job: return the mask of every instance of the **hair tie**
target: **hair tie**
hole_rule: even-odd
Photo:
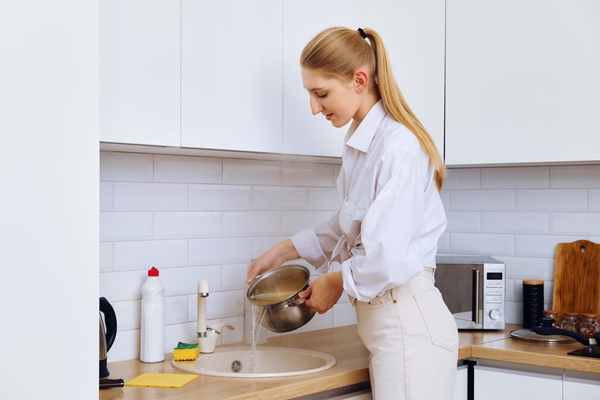
[[[358,28],[358,31],[363,39],[367,39],[367,36],[362,28]]]

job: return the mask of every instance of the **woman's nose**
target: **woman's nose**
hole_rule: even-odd
[[[315,115],[321,112],[323,108],[318,100],[312,97],[310,99],[310,105],[312,114]]]

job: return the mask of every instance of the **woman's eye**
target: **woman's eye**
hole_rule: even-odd
[[[324,98],[328,95],[325,93],[321,94],[317,93],[318,98]]]

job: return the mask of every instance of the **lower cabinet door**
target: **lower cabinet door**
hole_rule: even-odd
[[[566,371],[563,381],[563,400],[575,400],[600,398],[600,374],[570,371]]]
[[[468,365],[462,365],[457,368],[457,371],[452,400],[468,400]]]
[[[549,373],[545,372],[538,372],[534,369],[526,370],[517,370],[475,365],[474,368],[474,400],[481,400],[532,399],[557,400],[562,400],[562,370]]]

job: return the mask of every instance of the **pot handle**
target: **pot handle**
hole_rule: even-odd
[[[284,306],[284,308],[290,308],[288,307],[298,306],[304,303],[305,301],[305,299],[300,297],[294,300],[289,299]]]

